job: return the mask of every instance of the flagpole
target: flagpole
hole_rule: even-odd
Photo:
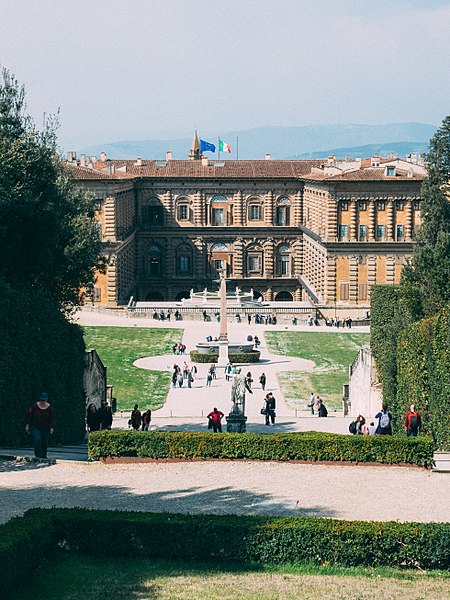
[[[217,138],[218,142],[218,159],[220,162],[220,139],[219,137]]]
[[[239,139],[237,135],[236,140],[236,146],[237,156],[237,160],[239,160]]]

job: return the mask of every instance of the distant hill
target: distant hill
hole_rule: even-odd
[[[334,148],[327,150],[323,150],[315,152],[308,152],[288,157],[292,159],[313,159],[324,158],[334,154],[338,159],[342,159],[348,156],[354,158],[361,157],[359,158],[368,157],[378,153],[380,156],[389,157],[391,153],[395,153],[397,157],[404,158],[407,153],[415,153],[419,154],[428,152],[428,143],[422,142],[393,142],[382,144],[369,144],[365,145],[340,148]]]
[[[380,125],[354,124],[330,124],[293,127],[260,127],[242,131],[220,132],[221,138],[232,146],[232,154],[220,157],[236,159],[236,138],[239,138],[239,159],[263,159],[266,152],[270,153],[272,158],[281,159],[315,153],[321,156],[333,153],[333,151],[322,151],[323,148],[349,149],[347,153],[351,155],[350,148],[355,148],[374,145],[378,147],[388,144],[399,144],[398,140],[403,140],[402,144],[410,143],[415,145],[420,144],[426,145],[437,128],[433,125],[412,122]],[[171,150],[174,159],[183,159],[187,157],[193,137],[164,140],[142,140],[120,141],[88,147],[81,150],[85,154],[99,156],[101,151],[105,151],[109,158],[134,158],[138,156],[149,159],[164,159],[166,150]],[[200,130],[199,134],[203,139],[216,143],[218,134]],[[217,154],[208,153],[211,158],[217,158]],[[374,153],[368,150],[369,155]]]

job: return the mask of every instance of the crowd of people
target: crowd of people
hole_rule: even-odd
[[[315,396],[314,392],[311,393],[307,406],[311,413],[313,415],[317,414],[318,417],[328,417],[328,411],[322,399],[319,395]]]
[[[363,415],[358,415],[356,419],[349,424],[349,433],[356,435],[392,435],[392,414],[389,412],[387,404],[383,404],[381,411],[375,415],[374,419],[367,422]],[[412,404],[409,411],[406,414],[404,424],[407,437],[411,436],[416,437],[422,426],[421,417],[414,404]]]

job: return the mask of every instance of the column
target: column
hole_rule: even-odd
[[[326,263],[326,276],[325,299],[325,304],[336,303],[336,277],[337,271],[336,256],[327,256]]]
[[[267,279],[267,277],[273,277],[275,272],[274,257],[274,239],[269,237],[263,245],[264,255],[263,259],[264,261],[264,275]]]
[[[175,208],[173,201],[172,191],[170,190],[160,196],[163,207],[163,225],[171,225],[176,221]]]
[[[369,204],[369,216],[368,237],[368,241],[371,242],[375,241],[376,214],[375,209],[375,201],[374,199],[370,199]]]
[[[356,200],[352,199],[350,203],[350,223],[349,240],[352,241],[356,241],[357,237],[357,205]]]
[[[299,285],[294,291],[294,301],[299,302],[302,300],[302,289]]]
[[[233,245],[233,276],[236,278],[243,278],[243,238],[237,238]]]
[[[267,225],[273,225],[273,214],[274,196],[273,191],[269,191],[264,197],[264,223]]]
[[[387,256],[386,259],[386,284],[394,284],[395,282],[395,257],[393,256]]]
[[[105,198],[104,205],[104,223],[105,223],[103,235],[103,241],[116,241],[116,233],[115,210],[115,200],[114,196],[110,196]]]
[[[243,194],[240,190],[234,194],[233,199],[233,210],[234,226],[242,226],[243,222]]]
[[[336,199],[331,196],[329,196],[327,204],[327,228],[325,238],[328,241],[337,241],[338,233],[338,214],[337,203]]]
[[[117,284],[116,277],[117,279],[116,264],[116,257],[114,254],[109,257],[108,261],[107,274],[107,298],[108,304],[116,305],[117,301]]]
[[[202,199],[202,191],[197,191],[193,197],[193,211],[194,225],[201,226],[205,225],[205,220],[204,209]]]
[[[408,199],[406,203],[405,226],[405,241],[411,241],[412,239],[413,217],[413,213],[412,200]]]
[[[302,268],[302,243],[298,238],[292,245],[292,270],[291,277],[297,277],[301,276]]]
[[[292,207],[291,209],[292,213],[290,216],[290,220],[291,225],[298,227],[302,224],[303,220],[303,195],[301,190],[298,190],[292,197]]]
[[[268,287],[266,292],[264,300],[269,301],[269,302],[273,300],[273,291],[271,287]]]
[[[373,286],[376,284],[376,256],[367,256],[367,276],[368,296],[368,300],[370,300],[371,288]]]
[[[358,256],[352,255],[349,259],[349,302],[352,304],[356,304],[357,300],[358,292]]]
[[[395,215],[394,206],[394,202],[393,198],[389,198],[387,204],[387,215],[386,238],[387,241],[393,241],[394,227]]]

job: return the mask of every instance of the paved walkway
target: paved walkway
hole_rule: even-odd
[[[0,461],[0,522],[4,522],[32,507],[79,507],[156,512],[286,515],[381,521],[393,520],[408,521],[450,521],[450,476],[419,469],[396,467],[332,466],[239,461],[218,461],[107,465],[96,463],[59,462],[54,465]]]
[[[272,430],[264,426],[264,418],[260,413],[267,391],[272,391],[277,401],[277,431],[304,431],[313,430],[346,433],[351,419],[343,417],[342,412],[334,413],[330,411],[328,419],[313,418],[306,408],[307,398],[304,402],[304,410],[292,408],[285,402],[278,384],[277,373],[284,371],[310,371],[315,366],[312,361],[294,357],[274,355],[269,352],[264,337],[264,331],[306,331],[312,334],[319,331],[333,335],[337,330],[326,326],[312,327],[305,325],[250,325],[243,323],[229,322],[228,329],[230,342],[245,342],[248,335],[258,335],[261,341],[261,360],[258,364],[242,366],[243,373],[252,372],[253,381],[253,394],[246,394],[246,413],[248,417],[248,431],[259,432]],[[213,380],[211,388],[205,388],[206,375],[210,365],[197,364],[198,373],[191,389],[186,387],[170,389],[166,402],[162,408],[153,412],[153,426],[160,428],[203,430],[205,426],[205,418],[215,405],[227,415],[231,407],[230,394],[231,382],[226,382],[223,369],[217,369],[217,379]],[[129,327],[183,328],[183,342],[187,347],[186,356],[169,355],[141,358],[134,363],[136,367],[152,370],[160,370],[172,372],[174,363],[182,367],[185,360],[190,365],[189,353],[199,341],[204,341],[208,335],[216,336],[220,332],[218,323],[197,321],[161,322],[148,318],[132,318],[88,311],[80,311],[75,318],[81,325],[109,325]],[[339,329],[340,333],[353,332],[369,332],[368,326],[351,329]],[[258,377],[264,372],[267,378],[266,391],[261,390]],[[126,428],[128,419],[115,419],[115,426]]]

